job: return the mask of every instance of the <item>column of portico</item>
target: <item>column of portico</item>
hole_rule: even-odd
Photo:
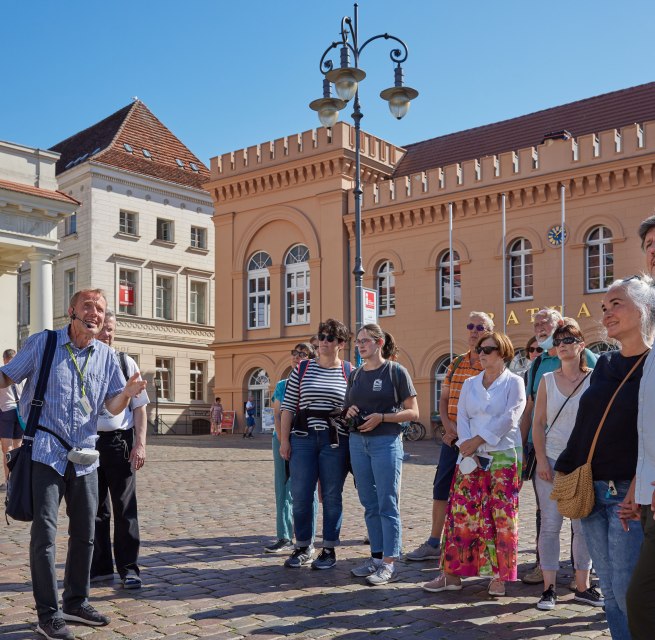
[[[28,257],[30,264],[31,275],[30,282],[30,335],[46,329],[53,329],[53,289],[52,262],[57,252],[47,249],[33,248]]]

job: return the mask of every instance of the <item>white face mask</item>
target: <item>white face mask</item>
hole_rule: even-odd
[[[542,342],[538,342],[538,344],[544,351],[548,351],[552,349],[554,347],[553,340],[554,330],[553,333],[547,338]]]
[[[463,457],[459,464],[459,471],[463,474],[467,475],[473,472],[478,466],[475,459],[470,456],[466,457]]]

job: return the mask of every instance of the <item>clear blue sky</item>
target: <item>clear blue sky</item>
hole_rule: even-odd
[[[132,0],[88,1],[4,0],[1,10],[3,54],[0,64],[0,139],[45,148],[94,123],[139,97],[206,164],[211,156],[318,126],[316,115],[306,105],[321,94],[320,55],[337,36],[342,15],[352,15],[351,1],[275,0]],[[653,80],[653,31],[655,8],[654,0],[546,0],[452,0],[360,0],[360,40],[385,31],[404,39],[411,49],[404,78],[421,93],[402,122],[394,120],[377,94],[394,83],[387,43],[373,43],[362,55],[361,65],[369,75],[361,87],[363,128],[396,144],[406,144]],[[340,116],[351,123],[349,107]]]

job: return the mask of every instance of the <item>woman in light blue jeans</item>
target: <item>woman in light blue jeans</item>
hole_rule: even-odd
[[[355,577],[365,577],[370,585],[382,585],[396,580],[398,575],[393,562],[401,554],[401,523],[399,505],[403,452],[401,423],[418,419],[416,394],[409,375],[404,367],[389,359],[395,357],[397,350],[392,336],[384,331],[376,324],[367,324],[358,333],[356,342],[364,365],[351,373],[345,399],[346,417],[351,425],[350,446],[350,459],[360,500],[364,510],[372,557],[350,571]]]

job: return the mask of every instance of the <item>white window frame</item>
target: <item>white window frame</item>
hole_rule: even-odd
[[[613,234],[609,228],[603,225],[597,225],[589,230],[585,237],[585,284],[586,292],[591,293],[607,291],[614,278]],[[597,265],[591,265],[594,258],[598,261]],[[595,271],[599,272],[597,276],[590,275]],[[591,238],[596,232],[599,236],[593,239]]]
[[[189,282],[189,305],[188,314],[189,322],[194,324],[207,325],[208,323],[208,295],[209,289],[208,282],[203,280],[191,279]],[[195,285],[201,286],[204,290],[204,300],[200,306],[198,305],[197,294],[194,290]],[[199,319],[199,311],[201,314],[201,319]]]
[[[192,248],[205,250],[207,247],[207,229],[203,227],[195,226],[191,226],[190,237],[190,245]]]
[[[140,283],[141,270],[119,265],[117,280],[118,278],[116,307],[119,313],[134,316],[140,315],[141,286]],[[134,284],[134,299],[133,312],[129,312],[127,305],[120,305],[120,285],[125,284]],[[134,275],[134,282],[132,283],[126,278],[122,278],[122,272],[128,273]]]
[[[448,295],[450,292],[450,252],[447,250],[441,254],[438,263],[437,279],[439,309],[450,309],[450,299]],[[461,259],[459,253],[455,250],[453,250],[454,285],[453,290],[454,294],[453,309],[461,308],[462,287],[461,274]],[[459,302],[457,300],[459,290]]]
[[[165,242],[174,243],[174,221],[169,219],[161,218],[157,218],[156,223],[156,239],[161,242]]]
[[[385,260],[379,265],[376,275],[376,286],[378,297],[378,316],[383,317],[394,316],[396,312],[395,283],[394,266],[393,262],[389,260]]]
[[[155,384],[155,393],[159,401],[168,402],[174,402],[174,397],[173,390],[175,385],[173,384],[174,378],[173,359],[168,357],[159,357],[157,356],[155,360],[155,379],[159,381],[159,385]]]
[[[77,233],[77,213],[74,213],[64,219],[64,235],[66,236],[73,235]]]
[[[157,319],[171,321],[175,320],[175,298],[176,294],[175,287],[175,278],[171,275],[160,273],[154,273],[154,288],[155,288],[153,316]],[[166,287],[162,286],[164,280],[170,282],[170,306],[169,311],[170,317],[166,317],[164,306],[165,301],[164,296]]]
[[[270,275],[268,267],[273,265],[269,254],[262,251],[258,251],[248,260],[247,293],[247,301],[248,329],[270,328]]]
[[[522,237],[514,239],[510,244],[507,252],[508,267],[507,276],[509,281],[508,284],[508,297],[509,301],[516,301],[533,299],[534,291],[534,280],[533,276],[534,270],[532,248],[531,242],[527,238]]]
[[[433,392],[434,412],[440,414],[439,404],[443,383],[446,378],[447,369],[451,362],[450,354],[440,358],[435,364],[433,378]]]
[[[310,324],[310,283],[309,250],[305,245],[297,244],[289,250],[285,258],[285,296],[286,326]]]
[[[191,360],[189,364],[189,393],[190,401],[195,402],[205,402],[205,377],[207,369],[206,365],[206,361]]]
[[[64,298],[64,309],[68,309],[69,303],[72,297],[77,290],[77,283],[76,268],[73,267],[65,270],[63,276]]]
[[[120,209],[119,214],[119,233],[131,236],[138,236],[138,213]],[[133,230],[129,230],[131,226]]]

